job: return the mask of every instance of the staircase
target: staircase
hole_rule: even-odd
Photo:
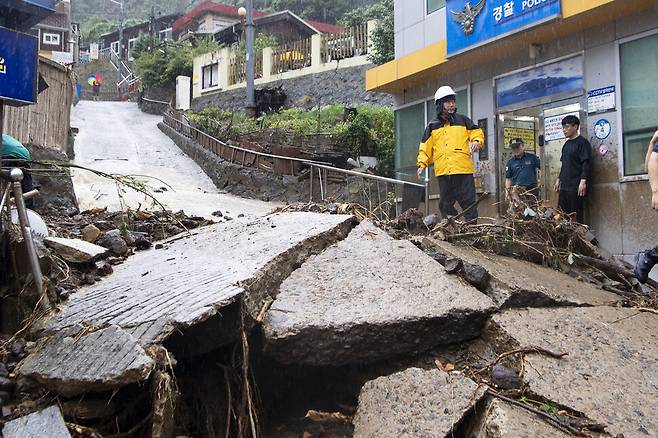
[[[90,73],[100,73],[103,77],[103,82],[99,96],[99,100],[108,101],[128,100],[130,93],[137,90],[139,83],[139,79],[134,75],[129,67],[123,60],[119,60],[116,52],[108,48],[102,49],[99,53],[99,59],[83,64],[79,64],[76,68],[79,78],[79,82],[82,86],[81,100],[93,100],[93,94],[92,87],[85,81]]]

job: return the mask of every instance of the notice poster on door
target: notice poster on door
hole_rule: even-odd
[[[504,140],[504,144],[505,148],[509,148],[510,143],[516,138],[520,138],[523,142],[525,146],[526,150],[534,151],[536,149],[535,142],[535,133],[534,129],[530,129],[513,127],[503,127]]]
[[[579,112],[572,112],[554,116],[544,118],[544,137],[545,141],[549,141],[560,140],[565,138],[562,128],[562,122],[563,118],[569,115],[573,115],[577,117],[581,117]]]

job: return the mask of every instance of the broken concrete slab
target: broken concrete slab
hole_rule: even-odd
[[[658,340],[655,335],[658,331],[658,316],[629,308],[596,307],[584,308],[566,308],[510,310],[494,316],[486,331],[486,337],[495,340],[500,350],[508,350],[517,346],[537,346],[557,352],[567,352],[568,356],[558,359],[532,354],[525,357],[524,378],[530,392],[555,403],[581,413],[591,420],[608,426],[606,431],[613,436],[622,434],[627,438],[633,437],[658,436],[658,420],[655,415],[658,410]]]
[[[78,338],[61,334],[42,342],[40,347],[20,363],[17,371],[19,375],[34,379],[50,390],[66,396],[72,396],[88,392],[99,392],[146,380],[154,367],[154,361],[146,353],[133,336],[116,326],[109,327],[83,335]]]
[[[403,354],[414,354],[438,345],[459,342],[477,337],[494,306],[491,300],[459,278],[446,274],[440,265],[408,241],[395,240],[368,221],[364,221],[345,239],[308,261],[281,284],[278,294],[267,315],[264,325],[266,353],[281,363],[297,363],[313,365],[338,365],[379,360]]]
[[[520,407],[515,406],[498,399],[494,399],[487,403],[485,407],[479,410],[477,419],[466,434],[467,438],[534,438],[539,437],[562,438],[569,438],[573,436],[553,426],[533,413]]]
[[[51,406],[47,408],[8,422],[3,426],[2,433],[5,438],[70,438],[71,436],[67,428],[58,406]]]
[[[522,260],[483,252],[471,247],[459,246],[450,243],[429,238],[424,238],[423,244],[449,256],[459,258],[468,263],[481,266],[488,271],[491,276],[489,288],[486,293],[502,308],[558,306],[589,306],[612,305],[620,302],[623,298],[613,293],[602,290],[591,284],[583,282],[555,270]]]
[[[457,428],[464,417],[482,398],[486,391],[471,380],[458,373],[447,373],[438,369],[428,370],[412,368],[367,382],[360,391],[357,411],[354,420],[354,438],[438,437],[449,436]]]
[[[346,236],[353,226],[353,216],[306,213],[281,213],[264,217],[239,219],[198,229],[175,237],[165,242],[162,249],[145,251],[137,254],[115,269],[115,274],[104,280],[71,296],[61,311],[46,324],[46,331],[50,333],[80,324],[90,324],[101,327],[112,324],[122,327],[137,337],[142,345],[163,341],[176,330],[193,326],[215,316],[222,317],[221,309],[240,298],[250,302],[249,310],[260,311],[262,295],[276,289],[278,283],[310,255],[322,251],[325,247]]]
[[[84,263],[92,261],[106,254],[108,250],[101,246],[79,239],[74,239],[54,237],[48,237],[44,239],[44,244],[52,249],[66,261],[74,263]]]

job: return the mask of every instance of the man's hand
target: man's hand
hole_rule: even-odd
[[[482,148],[482,145],[478,142],[480,141],[474,141],[470,142],[469,140],[469,148],[471,153],[478,151]]]
[[[555,192],[559,192],[560,188],[560,182],[559,178],[555,181],[554,188]]]
[[[418,168],[417,171],[417,175],[418,179],[421,179],[423,174],[425,170],[424,168]]]
[[[586,180],[582,179],[581,179],[579,184],[578,191],[578,196],[583,197],[586,195]]]
[[[658,211],[658,191],[652,193],[652,198],[651,205],[653,209]]]

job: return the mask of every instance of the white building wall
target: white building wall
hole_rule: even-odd
[[[446,8],[442,8],[428,15],[426,12],[426,0],[395,0],[394,5],[394,9],[395,55],[395,59],[399,58],[427,46],[438,42],[446,38],[446,30],[445,26],[446,12]]]

